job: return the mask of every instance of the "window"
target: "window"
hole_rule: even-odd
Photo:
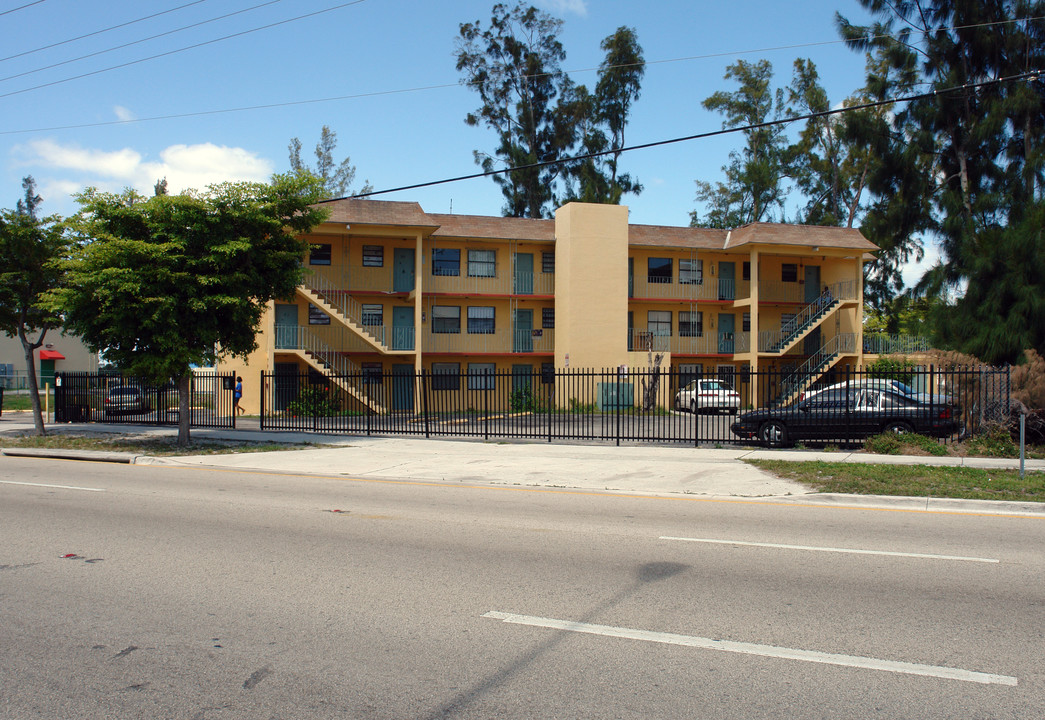
[[[797,264],[791,263],[786,263],[781,266],[782,270],[781,278],[782,282],[798,282],[798,269]]]
[[[383,306],[380,304],[362,304],[362,325],[367,326],[383,326]]]
[[[460,315],[460,306],[433,306],[432,311],[432,334],[457,334],[461,332]]]
[[[555,311],[554,307],[546,307],[542,309],[542,329],[553,329],[555,326]]]
[[[742,280],[746,281],[750,281],[751,271],[751,263],[748,261],[742,263]]]
[[[648,259],[648,283],[653,284],[666,284],[672,282],[672,271],[673,263],[671,258],[656,258],[652,257]]]
[[[468,363],[468,377],[467,386],[469,390],[494,390],[496,385],[496,367],[494,363]]]
[[[493,334],[495,331],[495,308],[491,306],[467,307],[467,332],[470,334]]]
[[[383,246],[377,245],[364,245],[362,249],[362,265],[365,267],[383,267]]]
[[[460,276],[460,249],[433,248],[432,275],[437,276]]]
[[[496,253],[492,250],[468,250],[468,277],[495,277],[495,263]]]
[[[308,319],[310,325],[330,325],[330,317],[320,308],[310,303],[308,311]]]
[[[691,260],[679,260],[679,284],[694,284],[698,285],[702,284],[703,262],[701,259]]]
[[[671,336],[671,311],[648,311],[648,320],[647,329],[652,335],[661,336]]]
[[[432,363],[432,369],[431,388],[433,391],[446,390],[460,390],[460,363]]]
[[[555,256],[554,252],[542,252],[542,272],[551,274],[555,272]]]
[[[331,244],[312,244],[310,247],[310,252],[309,265],[331,265],[332,249]]]
[[[363,384],[374,385],[378,385],[382,384],[382,365],[379,361],[375,363],[361,363],[362,373],[362,380]]]
[[[691,312],[679,311],[679,335],[682,337],[702,337],[703,333],[703,324],[702,311],[695,311]]]
[[[750,332],[751,326],[751,316],[750,312],[743,313],[742,326],[742,330],[745,332]]]

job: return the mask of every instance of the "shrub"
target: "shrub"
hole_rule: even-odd
[[[523,388],[512,392],[509,399],[510,407],[513,412],[535,412],[540,410],[540,402],[530,388]]]
[[[310,386],[300,391],[298,395],[286,408],[286,412],[294,416],[331,415],[338,413],[341,409],[340,398],[335,394],[331,393],[328,387],[322,386]]]
[[[968,454],[983,457],[1006,457],[1010,458],[1018,456],[1018,449],[1007,427],[1001,424],[990,424],[984,426],[984,431],[973,436],[966,443]]]

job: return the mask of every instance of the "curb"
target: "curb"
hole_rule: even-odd
[[[12,457],[26,457],[52,459],[60,459],[82,461],[134,464],[139,456],[133,453],[128,453],[84,450],[41,449],[33,448],[0,448],[0,454]]]

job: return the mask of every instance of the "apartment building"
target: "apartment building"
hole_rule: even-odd
[[[306,371],[362,378],[401,375],[404,380],[378,401],[366,400],[376,410],[413,410],[417,388],[412,378],[422,370],[480,389],[489,370],[529,377],[545,368],[593,369],[658,367],[673,370],[680,383],[702,374],[723,375],[770,368],[789,370],[811,382],[832,367],[862,366],[862,268],[877,248],[854,229],[758,223],[731,230],[629,224],[627,207],[571,203],[558,209],[554,221],[427,213],[416,203],[342,199],[327,202],[330,217],[310,234],[305,280],[294,297],[275,303],[267,315],[257,350],[245,363],[235,360],[218,367],[244,375],[248,382],[244,403],[249,413],[260,409],[249,385],[260,369],[290,378]],[[361,397],[363,388],[345,387]]]

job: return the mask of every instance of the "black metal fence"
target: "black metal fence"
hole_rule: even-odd
[[[400,372],[327,375],[316,373],[262,373],[261,429],[430,437],[519,438],[546,440],[685,443],[697,446],[759,442],[772,445],[811,442],[850,444],[887,429],[927,434],[948,441],[975,435],[990,423],[1008,419],[1011,387],[1007,368],[909,369],[889,376],[848,370],[829,372],[813,384],[797,382],[793,372],[777,370],[699,376],[672,371],[619,368],[598,371],[546,368],[539,370],[521,369],[465,373]]]
[[[181,392],[173,381],[159,387],[138,377],[106,373],[57,373],[55,379],[55,422],[79,422],[102,421],[109,423],[125,423],[159,425],[175,425],[179,423]],[[194,375],[190,384],[189,410],[191,427],[235,428],[235,415],[233,411],[235,374],[198,373]]]

